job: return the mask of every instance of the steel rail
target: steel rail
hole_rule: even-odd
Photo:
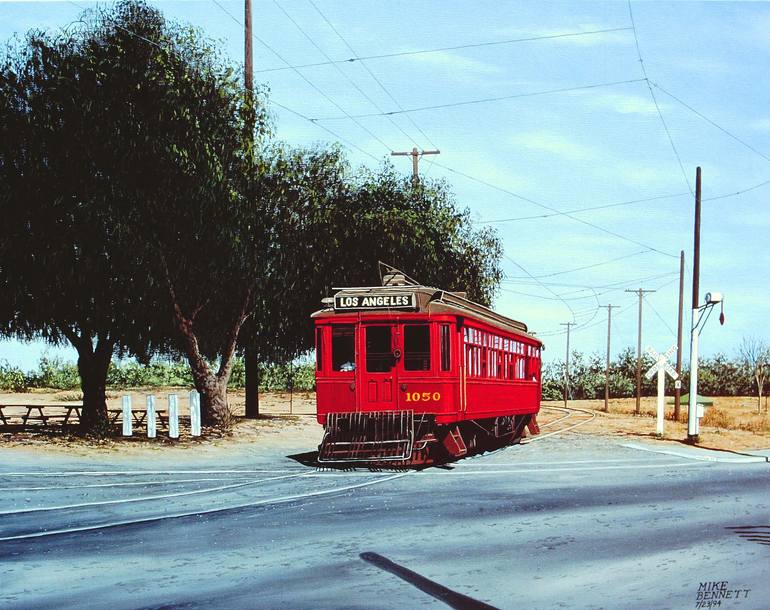
[[[537,436],[522,440],[520,444],[528,444],[537,440],[542,440],[549,437],[569,431],[593,421],[596,417],[596,413],[589,410],[574,407],[566,409],[568,410],[582,413],[590,417],[571,426],[542,435]],[[540,407],[546,409],[561,409],[556,407]]]
[[[160,515],[138,519],[118,521],[107,523],[77,527],[0,537],[0,542],[5,542],[40,538],[59,535],[73,534],[92,531],[96,531],[118,527],[135,525],[162,521],[166,520],[228,512],[247,508],[288,503],[315,497],[321,497],[386,482],[412,474],[414,470],[385,477],[380,477],[376,480],[324,490],[294,495],[284,496],[217,508]]]
[[[282,479],[312,476],[315,473],[303,473],[292,475],[287,475],[254,480],[234,484],[187,491],[148,496],[80,503],[67,505],[39,507],[0,511],[0,516],[66,510],[99,506],[115,505],[175,498],[240,488],[259,483]]]

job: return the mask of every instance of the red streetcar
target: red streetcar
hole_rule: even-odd
[[[393,269],[383,279],[383,286],[336,289],[334,296],[323,301],[328,307],[315,313],[317,418],[326,430],[319,450],[319,462],[389,462],[404,465],[426,464],[519,442],[527,427],[533,435],[539,432],[536,421],[541,395],[541,341],[527,332],[527,326],[466,299],[464,293],[454,293],[413,283]]]

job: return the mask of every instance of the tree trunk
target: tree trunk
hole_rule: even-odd
[[[225,431],[231,429],[233,421],[227,398],[227,380],[223,379],[209,371],[209,374],[202,377],[194,376],[196,380],[196,388],[201,396],[201,413],[203,425],[213,426]]]
[[[757,413],[760,414],[761,412],[761,407],[763,387],[763,380],[761,380],[759,375],[755,375],[755,379],[757,386],[758,394],[758,398]]]
[[[244,360],[245,368],[245,417],[248,419],[255,419],[259,417],[259,397],[258,392],[259,378],[258,354],[256,349],[252,347],[248,347],[245,351],[245,356]]]
[[[80,428],[83,433],[106,437],[111,433],[108,417],[106,399],[106,386],[107,374],[113,350],[97,349],[93,352],[86,348],[78,348],[79,357],[77,362],[83,396],[83,407],[80,420]]]

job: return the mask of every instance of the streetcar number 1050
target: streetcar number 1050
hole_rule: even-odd
[[[406,398],[406,402],[422,402],[439,401],[441,398],[441,394],[438,392],[408,392],[405,394]]]

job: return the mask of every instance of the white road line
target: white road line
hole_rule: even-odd
[[[7,476],[12,477],[35,476],[47,477],[80,476],[122,476],[155,475],[194,474],[250,474],[273,473],[288,473],[297,472],[299,469],[252,469],[244,470],[145,470],[123,471],[63,471],[49,472],[41,471],[19,472],[0,472],[0,477]]]
[[[51,490],[83,489],[90,488],[106,488],[119,487],[142,486],[167,485],[186,483],[209,482],[222,482],[223,480],[236,481],[253,479],[242,477],[231,477],[226,479],[218,478],[204,478],[188,479],[153,481],[142,481],[122,483],[107,483],[76,485],[49,486],[31,487],[12,487],[0,488],[0,492],[40,491]]]
[[[67,505],[29,508],[0,511],[0,516],[9,515],[72,509],[89,507],[130,503],[182,497],[232,489],[253,485],[258,483],[282,479],[313,476],[314,472],[301,474],[289,475],[253,480],[241,483],[189,491],[158,495],[133,498],[100,501],[96,502],[89,502]]]
[[[621,445],[624,447],[641,451],[674,456],[684,459],[709,462],[728,463],[766,463],[770,460],[763,456],[735,455],[735,457],[726,457],[709,455],[705,453],[699,453],[681,452],[667,449],[648,447],[631,443]],[[697,449],[694,451],[706,451]]]
[[[213,509],[156,516],[133,520],[127,520],[98,525],[92,525],[66,529],[54,530],[4,537],[0,537],[1,542],[39,538],[56,535],[100,530],[115,527],[132,525],[179,518],[205,515],[265,505],[286,503],[309,498],[333,494],[382,483],[412,474],[414,470],[367,482],[303,494],[280,497]]]
[[[677,468],[698,467],[707,466],[707,463],[703,463],[663,462],[665,463],[607,466],[581,467],[543,468],[524,470],[509,469],[489,470],[461,470],[445,471],[447,477],[455,476],[476,475],[501,474],[532,474],[574,471],[591,471],[637,469],[652,469],[669,468],[673,467]]]
[[[469,461],[465,462],[457,462],[452,464],[455,468],[466,467],[497,467],[509,465],[512,466],[544,466],[563,465],[586,464],[625,463],[658,463],[663,459],[651,457],[649,458],[627,458],[607,459],[585,460],[548,461],[528,462],[523,461],[479,463]],[[480,458],[485,456],[476,456]]]

